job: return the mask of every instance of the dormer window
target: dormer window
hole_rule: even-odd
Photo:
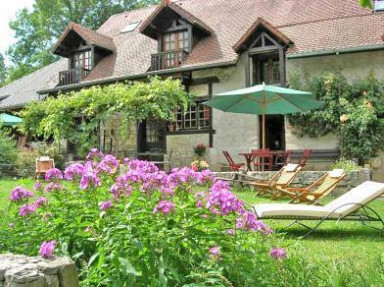
[[[164,1],[158,7],[147,19],[140,27],[140,32],[153,39],[158,41],[158,53],[151,55],[151,65],[150,70],[154,71],[166,69],[178,68],[184,64],[187,60],[188,53],[192,50],[197,41],[211,34],[212,30],[203,22],[175,3],[170,1]]]
[[[59,72],[59,86],[75,84],[81,82],[91,71],[100,60],[114,51],[115,47],[113,40],[109,37],[87,28],[81,26],[75,23],[71,22],[67,28],[60,37],[52,49],[52,53],[68,59],[68,70]]]
[[[376,12],[380,12],[384,11],[384,0],[374,0],[374,11]]]

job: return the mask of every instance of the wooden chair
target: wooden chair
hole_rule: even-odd
[[[269,179],[265,181],[257,181],[249,183],[250,185],[255,187],[258,191],[256,195],[262,195],[268,193],[274,195],[276,189],[282,189],[287,188],[294,179],[301,169],[301,167],[297,164],[289,164],[284,166]]]
[[[41,157],[37,159],[36,160],[36,164],[35,177],[37,180],[39,176],[45,176],[46,172],[50,169],[55,168],[54,159],[50,159],[49,157]]]
[[[235,163],[231,156],[230,155],[228,151],[223,151],[223,153],[229,165],[229,168],[234,172],[239,172],[240,169],[243,165],[244,167],[244,163]]]
[[[254,170],[259,171],[271,171],[273,166],[273,156],[269,149],[261,149],[257,150],[252,150],[252,152],[254,155]]]
[[[316,181],[312,184],[307,187],[301,188],[278,188],[279,194],[285,196],[289,196],[291,199],[290,203],[298,203],[305,202],[309,204],[318,204],[319,200],[325,197],[331,193],[345,176],[344,170],[340,169],[336,169],[321,177]]]
[[[288,164],[289,163],[291,163],[292,155],[293,155],[293,151],[292,150],[288,150],[283,153],[285,154],[275,156],[274,162],[274,166],[275,170],[278,170],[282,167]]]
[[[311,149],[304,149],[302,154],[300,158],[299,159],[298,164],[303,167],[305,166],[308,159],[312,153],[314,151]]]

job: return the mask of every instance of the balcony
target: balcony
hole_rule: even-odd
[[[64,71],[59,72],[59,86],[61,86],[79,83],[79,82],[87,76],[90,72],[90,71],[91,70],[80,67],[81,68],[76,68]]]
[[[179,67],[186,59],[189,53],[185,50],[172,50],[174,51],[160,52],[162,53],[152,54],[151,57],[151,71],[156,71],[175,68]]]

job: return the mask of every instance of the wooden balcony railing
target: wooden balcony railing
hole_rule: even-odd
[[[185,50],[173,50],[171,51],[163,52],[151,55],[151,71],[155,71],[168,69],[175,68],[179,67],[186,59],[187,55],[188,57],[188,52]]]
[[[59,72],[59,86],[69,85],[78,83],[90,73],[90,70],[80,67],[81,68],[76,68],[64,71]]]

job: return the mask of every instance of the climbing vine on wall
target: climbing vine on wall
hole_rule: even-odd
[[[290,86],[297,89],[308,90],[314,93],[321,100],[325,102],[324,106],[320,109],[302,114],[296,114],[288,117],[294,133],[299,136],[319,137],[330,133],[335,134],[338,138],[342,155],[347,158],[357,158],[360,163],[366,162],[369,158],[375,156],[382,147],[382,143],[384,139],[384,82],[378,81],[375,75],[372,74],[362,80],[349,83],[341,72],[326,72],[320,76],[305,80],[302,79],[299,74],[293,74],[290,78]]]
[[[186,108],[191,100],[180,81],[170,79],[162,80],[156,76],[146,82],[120,83],[107,86],[96,86],[67,94],[62,94],[57,97],[48,97],[45,101],[31,103],[20,113],[23,118],[22,131],[29,135],[46,139],[52,138],[57,142],[64,138],[76,144],[85,152],[96,145],[98,136],[97,131],[99,126],[105,125],[108,120],[115,116],[121,116],[121,126],[127,129],[128,125],[136,125],[144,119],[158,119],[171,120],[177,107]],[[81,121],[79,126],[79,117]]]

